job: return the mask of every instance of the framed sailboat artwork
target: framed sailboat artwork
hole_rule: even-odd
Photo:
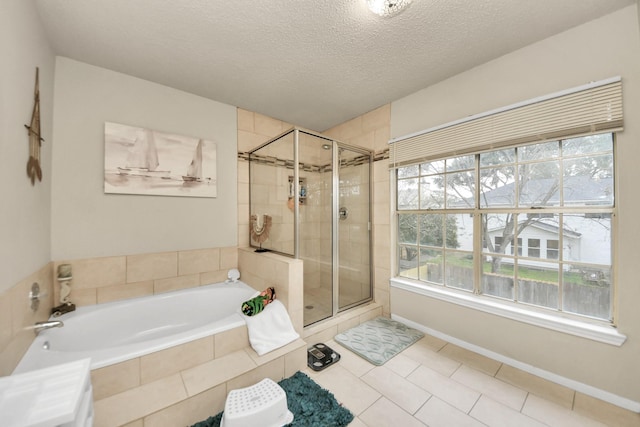
[[[105,122],[105,154],[104,193],[195,197],[217,197],[217,146],[215,141],[166,133],[148,129],[115,123]]]

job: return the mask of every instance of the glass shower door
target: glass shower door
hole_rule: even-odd
[[[333,172],[333,141],[300,130],[298,134],[298,192],[300,196],[298,209],[299,227],[298,231],[299,249],[298,257],[304,261],[304,325],[306,326],[332,316],[334,312],[334,303],[333,292],[334,286],[332,269],[333,259],[332,226]]]
[[[372,299],[371,272],[371,219],[370,212],[371,164],[372,160],[370,152],[338,144],[338,194],[335,219],[337,238],[338,253],[334,274],[338,289],[333,288],[335,293],[334,300],[339,312]]]

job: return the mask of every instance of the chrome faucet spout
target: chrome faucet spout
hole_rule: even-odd
[[[57,327],[63,327],[64,323],[63,322],[58,320],[53,320],[55,321],[50,321],[36,322],[34,326],[34,331],[36,335],[45,330]]]

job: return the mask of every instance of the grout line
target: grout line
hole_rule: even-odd
[[[136,359],[137,363],[138,383],[139,384],[135,387],[140,387],[143,385],[142,378],[142,363],[141,361],[142,357],[137,357]]]
[[[358,417],[364,413],[369,409],[375,405],[379,400],[385,398],[385,396],[381,393],[374,389],[380,396],[368,406],[364,409],[358,414],[355,416]],[[392,403],[394,402],[389,401]],[[350,410],[350,411],[354,412],[351,410]]]
[[[464,364],[456,360],[455,361],[460,365],[447,377],[457,382],[456,380],[452,378],[455,373],[459,371]],[[452,360],[454,359],[449,359]]]
[[[185,382],[183,375],[184,370],[180,370],[179,372],[178,370],[178,374],[182,383],[186,398],[181,401],[183,401],[187,400],[194,396],[196,396],[190,394]]]
[[[467,413],[466,411],[466,415],[475,419],[475,418],[470,415],[473,410],[479,401],[484,395],[485,394],[479,393],[479,395],[475,402],[474,403],[471,407]],[[478,421],[480,422],[479,419]],[[456,409],[458,409],[457,407]]]
[[[445,344],[441,347],[435,350],[435,353],[440,353],[443,349],[449,345],[450,344],[445,342]],[[443,357],[447,357],[449,356],[445,356]],[[426,338],[426,333],[425,336]]]
[[[504,364],[502,363],[500,363],[498,369],[494,372],[493,377],[501,381],[503,381],[498,378],[497,377],[498,374],[502,368]]]
[[[531,394],[532,393],[528,392],[527,393],[524,400],[523,401],[520,409],[519,411],[521,414],[523,410],[529,397]]]
[[[498,374],[500,373],[504,366],[504,363],[501,363],[500,366],[494,375],[495,378],[500,380],[506,383],[509,383],[505,380],[501,380],[503,379],[498,378]],[[511,385],[513,385],[512,383]]]
[[[416,414],[423,408],[427,405],[426,404],[435,396],[432,393],[426,392],[429,393],[429,396],[421,406],[416,410],[414,414],[411,415],[415,418],[416,418],[415,415]]]
[[[402,378],[406,379],[418,369],[418,368],[423,365],[421,363],[417,363],[419,364],[413,369],[405,376]],[[413,361],[415,360],[411,359],[409,359]]]

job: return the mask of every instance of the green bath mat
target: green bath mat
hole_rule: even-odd
[[[297,427],[341,427],[346,426],[353,420],[354,416],[350,411],[339,404],[330,392],[322,388],[305,374],[298,371],[292,376],[283,380],[278,383],[286,392],[288,409],[294,414],[294,421],[288,426]],[[216,415],[195,424],[191,427],[219,427],[222,419],[223,411]]]
[[[334,340],[373,364],[378,366],[383,364],[397,354],[417,341],[425,335],[421,332],[407,326],[399,322],[383,317],[379,317],[361,324],[335,336]]]

